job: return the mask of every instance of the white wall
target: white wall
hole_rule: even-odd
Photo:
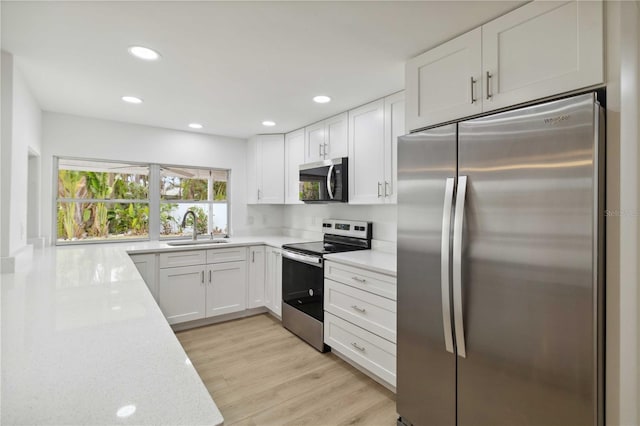
[[[605,413],[607,425],[640,425],[640,316],[639,269],[640,253],[638,244],[640,211],[639,140],[638,128],[640,89],[637,82],[640,77],[639,57],[640,45],[639,41],[640,11],[637,2],[611,2],[606,2],[607,121],[607,209],[622,212],[619,216],[606,217],[606,368]]]
[[[10,222],[11,166],[12,136],[13,94],[13,57],[4,51],[0,54],[2,55],[0,75],[1,84],[0,89],[1,105],[0,162],[0,172],[1,176],[0,185],[0,197],[2,201],[0,205],[0,234],[4,238],[0,238],[0,258],[7,258],[10,254],[10,240],[9,236]]]
[[[235,234],[244,232],[247,226],[246,185],[246,170],[245,166],[246,140],[152,127],[48,112],[43,115],[42,178],[43,234],[49,239],[54,239],[53,216],[53,156],[99,159],[195,166],[231,169],[230,184],[231,209],[231,232]]]
[[[38,154],[41,149],[41,110],[22,75],[12,56],[6,52],[2,52],[2,180],[1,195],[3,200],[1,210],[2,243],[0,247],[2,258],[10,258],[27,246],[27,211],[28,165],[29,150]]]
[[[396,239],[397,205],[358,205],[336,204],[309,204],[307,205],[293,205],[285,206],[283,226],[295,231],[321,232],[322,219],[328,218],[358,220],[373,222],[373,239],[395,245]]]

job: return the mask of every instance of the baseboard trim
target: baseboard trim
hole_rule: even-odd
[[[200,319],[178,324],[170,325],[174,332],[182,331],[195,328],[233,320],[261,314],[271,312],[265,307],[259,307],[237,312],[218,316],[209,318]]]
[[[33,245],[28,244],[16,252],[12,256],[2,257],[0,259],[0,273],[4,274],[8,274],[18,272],[28,268],[31,263],[33,259],[33,252],[34,250]]]

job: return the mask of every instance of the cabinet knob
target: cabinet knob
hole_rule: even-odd
[[[382,197],[382,183],[380,182],[376,183],[378,184],[378,190],[377,194],[378,198]]]
[[[486,73],[486,99],[489,100],[493,97],[491,89],[492,89],[491,84],[493,76],[488,70]]]

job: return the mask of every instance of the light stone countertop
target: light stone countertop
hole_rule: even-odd
[[[226,243],[201,244],[182,246],[169,246],[166,241],[154,241],[130,243],[120,243],[124,249],[131,254],[155,253],[165,251],[207,250],[213,248],[226,248],[242,246],[265,245],[280,248],[285,244],[304,242],[311,240],[297,237],[268,235],[266,236],[252,236],[232,237],[228,239],[223,239]]]
[[[149,425],[220,425],[223,418],[127,253],[139,253],[163,250],[203,249],[266,244],[278,247],[285,243],[305,241],[299,238],[277,236],[232,238],[230,243],[195,247],[172,247],[160,242],[73,245],[36,250],[30,267],[23,272],[1,275],[2,341],[2,378],[0,423],[10,425],[38,424],[43,425],[101,425],[124,424]]]
[[[393,276],[395,277],[397,273],[396,260],[396,254],[377,250],[361,250],[359,251],[354,251],[325,255],[325,259],[350,266],[363,268],[380,273]]]

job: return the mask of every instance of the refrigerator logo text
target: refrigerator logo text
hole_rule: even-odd
[[[556,125],[569,119],[571,115],[562,115],[562,116],[547,118],[544,119],[545,124],[554,125]]]

